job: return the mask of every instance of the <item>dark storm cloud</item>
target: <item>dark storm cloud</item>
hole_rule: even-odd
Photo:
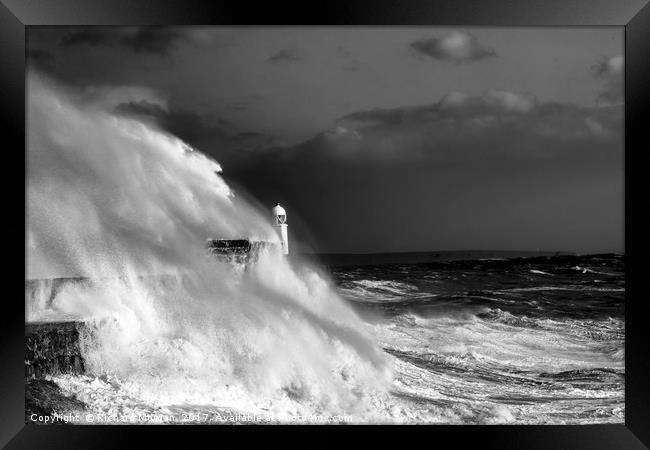
[[[204,141],[206,139],[227,137],[233,134],[234,126],[228,121],[220,118],[208,117],[193,112],[180,110],[168,110],[158,104],[152,103],[146,100],[142,100],[120,104],[115,109],[116,113],[147,119],[154,122],[164,129],[193,144]]]
[[[482,95],[476,96],[451,92],[435,104],[391,109],[377,109],[352,113],[338,120],[336,129],[319,135],[307,144],[303,151],[313,157],[376,162],[434,160],[448,160],[497,157],[521,159],[560,156],[571,143],[610,140],[620,138],[622,114],[620,108],[614,107],[587,108],[559,102],[541,102],[533,96],[504,91],[489,91]]]
[[[603,57],[591,68],[595,76],[604,80],[605,84],[602,92],[598,95],[597,100],[600,104],[610,105],[615,104],[621,104],[623,101],[623,78],[624,60],[622,55],[610,57]]]
[[[404,123],[427,122],[448,118],[453,119],[500,115],[519,115],[530,112],[540,103],[533,95],[504,91],[492,90],[480,95],[470,95],[459,92],[452,92],[444,96],[436,103],[429,105],[387,109],[376,109],[352,113],[340,119],[340,121],[358,122],[361,126],[377,124],[394,125]]]
[[[211,37],[209,33],[201,30],[187,28],[153,27],[132,27],[128,28],[88,28],[71,31],[62,36],[59,42],[60,47],[69,47],[81,45],[98,46],[117,46],[138,53],[145,53],[161,55],[165,55],[175,48],[179,42],[186,42],[197,44],[210,41]]]
[[[455,31],[442,36],[418,39],[409,45],[420,54],[425,55],[434,59],[456,63],[466,63],[496,56],[496,51],[481,44],[475,36],[466,32]]]
[[[143,100],[120,103],[114,110],[119,114],[151,122],[222,162],[230,162],[246,157],[248,152],[255,151],[259,148],[266,148],[274,144],[274,137],[266,134],[252,131],[242,131],[230,121],[210,115],[204,115],[189,111],[164,108],[159,104]]]
[[[84,29],[82,30],[69,32],[62,37],[59,42],[60,46],[65,47],[79,45],[91,45],[89,46],[105,45],[116,40],[116,32],[114,31],[102,29]]]
[[[591,157],[588,152],[579,152],[593,145],[615,146],[620,139],[622,128],[622,110],[618,106],[580,107],[572,104],[556,102],[540,102],[535,96],[513,92],[492,90],[480,95],[470,95],[457,92],[449,93],[435,104],[389,109],[375,109],[356,112],[338,119],[334,128],[319,133],[306,141],[291,147],[277,146],[260,152],[253,164],[266,159],[279,158],[299,164],[331,163],[336,164],[405,164],[429,162],[457,162],[471,163],[475,161],[537,161],[541,159]]]
[[[163,55],[167,53],[175,44],[179,40],[185,38],[185,34],[173,29],[142,28],[131,34],[124,36],[121,40],[122,45],[132,49],[135,53],[151,53]]]
[[[280,50],[268,58],[267,61],[271,63],[282,63],[297,62],[303,60],[302,56],[300,52],[297,48],[288,48]]]
[[[26,55],[28,64],[35,66],[41,69],[45,69],[49,67],[54,60],[52,53],[46,50],[40,49],[28,49]]]

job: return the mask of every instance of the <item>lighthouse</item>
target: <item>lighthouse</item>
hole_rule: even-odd
[[[276,203],[272,210],[273,218],[273,226],[277,231],[281,241],[282,250],[283,254],[287,255],[289,254],[287,224],[287,217],[285,209],[281,206],[279,202]]]

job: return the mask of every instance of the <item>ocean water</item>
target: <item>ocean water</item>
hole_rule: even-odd
[[[396,369],[391,395],[399,400],[405,414],[424,421],[458,423],[586,424],[593,423],[622,423],[624,419],[624,293],[624,258],[620,255],[606,255],[543,257],[440,262],[425,264],[333,267],[333,275],[341,293],[370,325],[375,338],[392,358]]]
[[[74,395],[85,403],[94,417],[89,421],[81,414],[81,423],[116,423],[126,416],[137,423],[293,423],[316,423],[320,420],[348,423],[513,424],[571,424],[624,423],[624,391],[624,256],[610,254],[604,255],[543,257],[438,262],[422,264],[331,267],[330,272],[340,296],[355,310],[360,322],[387,358],[392,375],[385,389],[352,383],[349,388],[358,390],[357,399],[365,408],[350,405],[316,405],[300,384],[281,386],[281,397],[257,392],[257,401],[251,402],[251,394],[242,387],[219,386],[220,380],[210,386],[192,377],[183,377],[184,382],[197,384],[202,391],[188,396],[188,389],[152,394],[141,383],[154,381],[164,390],[166,385],[160,376],[136,377],[98,370],[85,376],[58,375],[50,378],[68,395]],[[321,377],[341,375],[321,372]],[[315,382],[327,385],[322,378]],[[282,367],[287,361],[277,360]]]

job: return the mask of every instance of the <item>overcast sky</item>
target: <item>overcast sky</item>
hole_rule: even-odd
[[[623,157],[622,132],[623,35],[621,28],[471,28],[375,27],[105,28],[29,27],[28,54],[30,66],[88,94],[102,93],[114,112],[149,121],[173,133],[221,163],[224,177],[240,191],[269,207],[278,199],[287,208],[291,233],[308,248],[325,252],[369,252],[470,249],[536,250],[592,252],[623,251]]]

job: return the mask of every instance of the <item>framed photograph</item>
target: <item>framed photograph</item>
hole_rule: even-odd
[[[423,439],[491,448],[647,448],[650,442],[649,346],[645,327],[642,254],[648,222],[642,213],[645,152],[648,147],[644,114],[649,111],[650,8],[645,1],[485,2],[355,1],[296,10],[290,6],[168,1],[155,3],[1,0],[3,116],[8,155],[23,147],[24,176],[24,304],[12,299],[3,332],[3,411],[0,442],[8,448],[132,447],[135,435],[166,442],[171,432],[212,434],[235,430],[310,432],[373,429],[373,433],[417,432]]]

